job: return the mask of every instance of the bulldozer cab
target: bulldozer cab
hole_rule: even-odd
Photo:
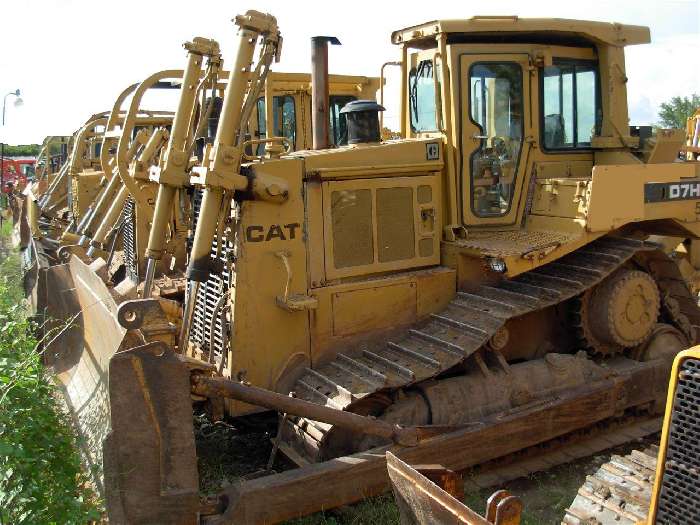
[[[124,216],[127,220],[123,233],[126,274],[136,285],[145,274],[145,260],[142,256],[146,250],[156,197],[157,185],[147,179],[150,166],[157,163],[168,141],[163,142],[151,159],[135,160],[134,165],[129,166],[125,156],[132,133],[137,130],[136,119],[141,101],[146,90],[168,88],[180,89],[183,70],[155,74],[140,85],[132,102],[132,107],[122,127],[117,156],[121,178],[133,179],[128,190],[130,197],[126,202]],[[253,140],[260,141],[253,147],[247,148],[246,154],[258,156],[265,155],[266,138],[285,137],[293,150],[307,148],[310,143],[310,78],[308,74],[275,72],[268,75],[263,95],[256,100],[255,109],[248,122],[247,132]],[[195,226],[189,223],[193,220],[192,211],[198,207],[197,201],[201,197],[189,190],[184,190],[178,208],[186,201],[185,209],[173,214],[176,231],[170,231],[171,241],[169,250],[174,256],[174,262],[169,256],[161,266],[160,273],[175,274],[180,273],[185,262],[185,245],[184,234]],[[364,77],[339,77],[332,80],[330,87],[332,95],[340,100],[374,96],[378,87],[377,79]],[[193,152],[199,164],[204,159],[207,144],[212,144],[219,113],[210,115],[208,129],[199,137],[193,137],[197,144]],[[227,82],[228,71],[219,71],[216,88],[211,95],[222,99]],[[265,102],[268,97],[272,98],[271,110],[267,111]],[[173,73],[179,78],[165,81],[165,75]],[[110,226],[116,218],[107,215],[105,219]],[[206,111],[207,100],[196,111]]]
[[[594,163],[628,163],[637,161],[627,153],[639,142],[629,136],[625,87],[623,47],[629,45],[649,42],[648,28],[564,20],[520,19],[516,17],[476,17],[460,21],[437,21],[395,32],[392,36],[393,42],[402,46],[404,55],[404,134],[408,137],[444,137],[446,149],[448,196],[451,200],[450,223],[473,230],[513,230],[528,227],[527,220],[532,208],[533,179],[552,173],[562,173],[571,178],[589,177]],[[600,152],[614,152],[601,157]]]
[[[51,183],[52,178],[59,170],[68,157],[72,141],[72,136],[47,136],[42,143],[36,162],[35,181],[39,182],[44,179],[44,186]],[[41,191],[45,191],[44,187]]]
[[[249,124],[249,133],[257,139],[276,137],[285,137],[290,141],[292,150],[303,150],[312,148],[311,109],[311,79],[309,74],[272,72],[268,75],[264,95],[257,98],[255,108]],[[379,84],[378,78],[340,75],[329,75],[329,110],[330,140],[331,146],[347,145],[347,129],[344,116],[340,114],[340,109],[351,101],[359,99],[375,99]],[[258,144],[256,154],[261,156],[264,152],[264,144]],[[268,97],[272,97],[272,111],[266,112]]]

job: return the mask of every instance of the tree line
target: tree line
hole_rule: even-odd
[[[4,147],[4,152],[6,156],[37,156],[42,146],[38,144],[20,145],[7,145],[7,143]]]
[[[700,95],[694,93],[688,97],[675,96],[668,101],[660,104],[658,116],[659,119],[658,126],[662,128],[674,128],[685,129],[686,125],[687,119],[693,115],[696,110],[700,110]],[[4,145],[5,156],[37,156],[41,148],[40,144],[30,144],[26,145]],[[56,154],[59,152],[57,147],[52,149],[51,154]]]
[[[700,110],[700,96],[697,94],[693,94],[689,97],[685,97],[675,96],[668,101],[661,104],[658,117],[660,127],[685,129],[686,125],[687,119],[693,115],[696,110]]]

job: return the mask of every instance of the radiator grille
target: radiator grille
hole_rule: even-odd
[[[223,271],[219,274],[212,273],[206,283],[201,283],[195,304],[190,331],[190,342],[208,353],[210,342],[210,329],[215,307],[221,296],[227,293],[231,282],[229,255],[234,247],[227,241],[222,247],[219,258],[223,263]],[[216,363],[221,359],[223,344],[223,330],[228,328],[223,326],[220,314],[215,321],[214,330],[214,356]],[[201,206],[202,194],[201,190],[195,190],[193,198],[193,232],[196,226]],[[217,248],[217,240],[215,239],[212,245],[211,257],[215,257]]]
[[[374,255],[372,213],[372,192],[368,189],[361,189],[357,190],[344,190],[331,192],[331,207],[334,253],[334,264],[336,268],[343,268],[371,264],[374,260]]]
[[[68,194],[68,205],[73,217],[80,218],[79,200],[78,197],[80,189],[78,177],[74,176],[69,178],[69,182],[70,186]]]
[[[134,198],[130,197],[126,200],[122,214],[122,219],[124,222],[122,233],[124,256],[124,262],[126,269],[126,274],[128,278],[137,283],[139,282],[138,275],[138,257],[136,240],[135,215],[135,203]]]
[[[673,411],[668,432],[668,446],[655,523],[664,524],[689,523],[700,523],[700,507],[697,502],[697,497],[700,492],[700,359],[686,359],[681,366],[673,403]]]
[[[381,188],[376,190],[377,242],[378,262],[386,262],[408,259],[415,257],[414,209],[413,198],[413,187],[396,187],[394,188]]]

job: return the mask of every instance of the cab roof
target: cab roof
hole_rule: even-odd
[[[622,24],[554,18],[522,18],[515,16],[476,16],[468,19],[450,20],[437,20],[395,31],[391,35],[392,44],[410,44],[411,47],[424,48],[434,47],[436,35],[446,34],[449,42],[513,42],[570,45],[591,45],[602,44],[621,46],[650,43],[650,32],[648,27]]]

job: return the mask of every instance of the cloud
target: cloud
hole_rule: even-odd
[[[48,134],[71,134],[93,113],[108,110],[122,89],[160,69],[184,67],[185,55],[181,43],[199,35],[219,40],[225,60],[231,60],[235,47],[235,31],[231,18],[247,6],[241,2],[212,0],[200,5],[187,0],[121,0],[113,5],[91,0],[24,0],[3,5],[3,30],[0,34],[0,71],[0,90],[4,93],[20,87],[26,104],[20,109],[8,108],[7,125],[0,138],[11,143],[39,142]],[[593,19],[652,26],[653,45],[628,48],[629,101],[636,124],[653,122],[658,104],[676,94],[687,94],[700,84],[697,74],[699,5],[698,0],[591,0],[573,3],[555,0],[503,1],[485,6],[460,2],[386,1],[355,0],[352,4],[330,8],[326,1],[310,0],[301,4],[269,0],[257,0],[247,4],[276,15],[284,36],[283,60],[273,68],[278,71],[309,71],[309,37],[321,34],[337,35],[344,45],[331,49],[330,72],[378,76],[382,62],[397,59],[398,49],[389,42],[390,31],[437,18],[467,18],[488,10],[488,14]]]
[[[700,92],[700,71],[696,65],[700,56],[700,38],[696,35],[679,35],[660,39],[652,44],[627,48],[626,53],[627,74],[629,79],[628,86],[628,101],[630,108],[630,116],[633,124],[653,124],[657,122],[659,105],[675,96],[686,96]]]
[[[629,108],[630,124],[637,125],[650,124],[655,122],[658,111],[652,104],[649,98],[645,96],[642,96],[635,100],[629,100]]]

